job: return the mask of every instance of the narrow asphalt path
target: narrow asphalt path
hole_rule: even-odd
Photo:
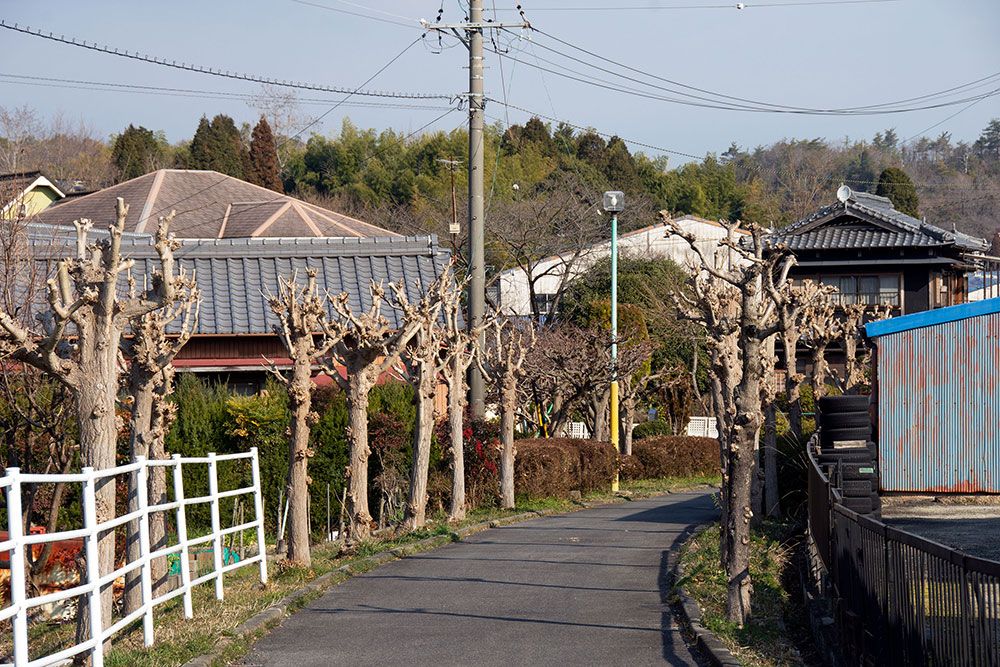
[[[452,545],[390,563],[335,587],[260,640],[243,664],[303,667],[314,665],[605,665],[698,664],[683,638],[667,602],[667,578],[673,555],[691,528],[717,516],[709,492],[699,491],[605,506],[489,530]]]

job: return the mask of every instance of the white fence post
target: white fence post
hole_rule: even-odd
[[[218,474],[216,456],[214,452],[208,454],[210,507],[211,512],[213,560],[216,574],[215,583],[216,598],[221,601],[224,597],[222,568],[223,566],[220,511],[218,493]]]
[[[178,537],[178,543],[181,547],[180,557],[181,584],[184,591],[183,596],[184,617],[188,619],[193,618],[193,612],[188,539],[186,523],[186,515],[185,498],[183,485],[182,458],[180,454],[173,454],[174,472],[173,482],[174,488],[174,499],[177,504],[176,522]]]
[[[11,604],[16,610],[12,620],[14,659],[14,665],[27,664],[29,659],[28,644],[27,612],[24,606],[26,597],[25,582],[25,546],[23,542],[23,534],[20,473],[19,467],[6,468],[6,475],[11,478],[11,485],[7,488],[8,538],[12,543],[9,554]]]
[[[251,448],[252,458],[252,484],[254,488],[254,494],[255,516],[257,520],[257,526],[256,526],[258,546],[258,553],[260,557],[260,579],[261,583],[267,583],[268,578],[267,567],[265,541],[264,516],[258,454],[258,448]]]
[[[82,486],[84,528],[88,530],[85,547],[87,584],[89,588],[88,595],[88,603],[90,618],[90,640],[93,644],[92,653],[92,667],[102,667],[104,655],[103,650],[103,628],[101,600],[99,549],[99,535],[96,505],[96,485],[94,467],[84,467],[81,471],[85,477]]]
[[[136,456],[135,461],[139,466],[136,472],[137,505],[140,512],[139,533],[140,555],[142,562],[140,569],[141,591],[144,611],[143,620],[144,645],[149,648],[154,642],[152,579],[151,567],[148,498],[148,484],[149,470],[145,456]]]

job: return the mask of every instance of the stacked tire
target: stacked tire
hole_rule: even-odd
[[[844,507],[860,514],[879,516],[881,507],[879,488],[878,459],[877,445],[871,439],[872,434],[871,423],[868,410],[869,396],[830,396],[820,398],[818,420],[820,443],[819,464],[825,468],[830,480],[840,489]]]

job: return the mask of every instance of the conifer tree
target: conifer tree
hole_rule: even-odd
[[[142,126],[136,127],[130,124],[122,133],[116,137],[113,143],[111,160],[115,170],[115,177],[117,182],[133,179],[155,170],[163,158],[163,146],[152,131]]]
[[[894,167],[888,167],[881,173],[876,191],[877,195],[889,198],[895,209],[914,217],[919,217],[919,199],[914,184],[907,174],[902,169]]]
[[[250,147],[249,160],[251,169],[248,175],[251,182],[280,193],[285,191],[280,177],[277,150],[273,134],[269,124],[263,115],[260,120],[253,129]]]
[[[247,160],[240,133],[231,117],[221,114],[209,121],[203,116],[191,143],[190,168],[212,170],[238,178],[245,178]]]

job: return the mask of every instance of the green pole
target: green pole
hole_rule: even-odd
[[[617,359],[617,339],[618,335],[617,316],[617,265],[618,261],[617,230],[618,222],[617,213],[612,213],[611,222],[611,361],[612,379],[610,391],[610,437],[612,446],[620,452],[619,437],[619,393]],[[619,488],[619,481],[618,472],[616,466],[612,484],[612,491],[617,492]]]

